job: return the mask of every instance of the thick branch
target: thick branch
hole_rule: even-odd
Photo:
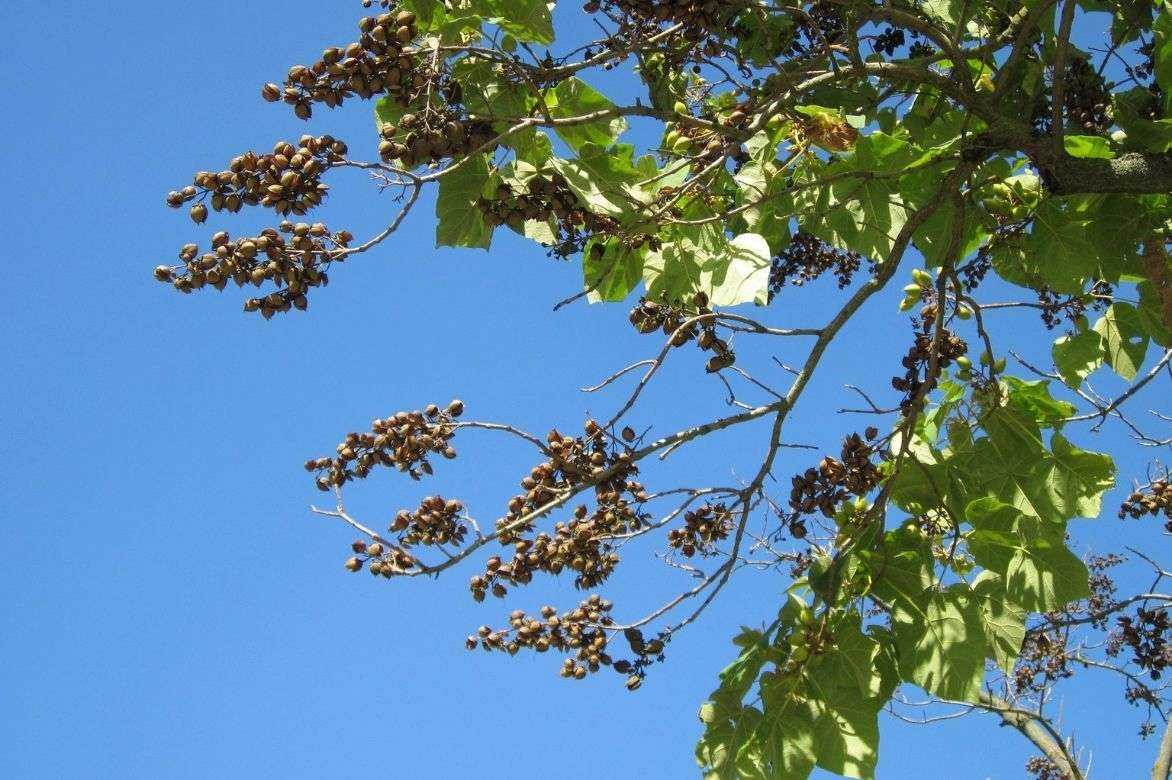
[[[1014,728],[1033,743],[1052,762],[1066,775],[1077,780],[1082,780],[1083,776],[1079,767],[1056,736],[1053,727],[1040,716],[1015,708],[1007,701],[988,693],[982,693],[980,701],[981,706],[1000,715],[1003,723]]]
[[[1026,148],[1051,192],[1060,195],[1086,193],[1162,194],[1172,191],[1172,158],[1166,154],[1128,153],[1112,159],[1095,159],[1077,158],[1035,144],[1033,149]]]
[[[1165,726],[1156,760],[1152,767],[1151,780],[1167,780],[1172,772],[1172,721]]]

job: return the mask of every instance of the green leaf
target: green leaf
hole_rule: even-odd
[[[542,0],[490,0],[497,10],[497,15],[491,20],[503,30],[514,35],[517,39],[547,45],[554,41],[551,10],[553,4]]]
[[[1154,34],[1154,44],[1153,61],[1156,80],[1163,90],[1166,108],[1172,107],[1172,7],[1167,0],[1159,4],[1160,10],[1152,26],[1152,30]]]
[[[769,633],[745,629],[733,642],[743,648],[738,658],[720,673],[720,684],[698,713],[706,728],[696,747],[696,757],[699,765],[707,770],[706,777],[729,778],[806,778],[814,765],[812,731],[808,720],[802,720],[800,712],[782,706],[766,721],[759,709],[742,705],[742,701],[756,682],[765,664],[778,656],[769,643]]]
[[[1026,611],[1007,599],[1004,584],[999,576],[987,570],[982,572],[973,580],[972,587],[973,596],[977,601],[985,633],[989,641],[989,656],[1006,675],[1011,675],[1025,638]]]
[[[771,259],[769,245],[761,235],[746,233],[737,236],[730,241],[726,253],[713,259],[705,269],[710,276],[707,291],[712,305],[731,306],[743,303],[754,303],[761,305],[767,304]]]
[[[589,302],[624,300],[642,278],[645,248],[632,249],[619,239],[601,240],[593,238],[588,241],[583,253],[583,264],[584,284]]]
[[[480,37],[482,18],[472,6],[472,2],[454,3],[448,6],[438,0],[402,0],[401,9],[413,11],[416,15],[416,27],[420,32],[432,35],[426,42],[457,43],[465,43]]]
[[[877,549],[861,551],[860,555],[867,565],[872,577],[872,591],[892,607],[896,616],[901,619],[912,620],[923,617],[930,597],[930,588],[933,583],[930,548],[927,540],[909,525],[887,532],[883,543]]]
[[[1049,382],[1045,380],[1024,380],[1011,376],[1004,376],[1004,382],[1010,404],[1026,415],[1031,416],[1041,424],[1056,424],[1075,414],[1076,408],[1073,404],[1053,398],[1049,390]]]
[[[555,88],[545,91],[543,96],[551,117],[556,120],[580,117],[615,108],[615,104],[600,92],[576,77],[571,77],[560,82]],[[584,144],[591,143],[607,148],[628,126],[623,117],[613,116],[575,124],[554,126],[558,135],[573,151],[579,151]]]
[[[1100,514],[1102,496],[1115,485],[1115,465],[1110,455],[1081,450],[1070,443],[1064,436],[1056,432],[1051,439],[1052,456],[1046,462],[1040,463],[1035,473],[1044,476],[1048,499],[1060,518],[1082,517],[1093,518]]]
[[[1074,389],[1080,388],[1081,383],[1103,363],[1103,345],[1101,336],[1094,330],[1086,330],[1073,335],[1065,335],[1055,340],[1052,349],[1052,356],[1059,373],[1067,385]]]
[[[1164,323],[1163,302],[1152,282],[1145,280],[1138,285],[1139,301],[1138,311],[1141,324],[1144,330],[1156,344],[1165,347],[1172,346],[1172,329]]]
[[[647,297],[652,300],[667,302],[673,302],[686,299],[701,289],[701,280],[700,269],[692,246],[675,243],[664,244],[659,250],[649,252],[644,259],[643,276]]]
[[[1081,214],[1086,217],[1091,239],[1096,249],[1098,266],[1097,277],[1115,284],[1125,274],[1138,272],[1141,262],[1139,250],[1141,242],[1150,235],[1159,220],[1143,199],[1115,194],[1071,198]]]
[[[665,244],[659,250],[646,253],[642,268],[648,299],[670,302],[690,299],[697,291],[706,293],[713,305],[730,306],[749,302],[764,304],[767,300],[771,259],[768,246],[761,236],[754,234],[743,234],[730,241],[718,234],[710,237],[711,241],[699,244],[687,239]]]
[[[1113,304],[1094,326],[1094,330],[1102,336],[1105,362],[1125,380],[1130,381],[1136,377],[1145,357],[1149,340],[1148,335],[1135,308],[1126,303],[1117,302]]]
[[[1069,294],[1081,293],[1088,278],[1096,274],[1098,267],[1098,253],[1089,229],[1088,221],[1062,207],[1061,199],[1052,197],[1045,200],[1036,212],[1033,229],[1025,242],[1024,250],[1027,270],[1046,282],[1057,292]]]
[[[763,235],[773,253],[778,252],[788,244],[790,238],[789,221],[794,209],[793,200],[785,191],[784,176],[778,174],[776,162],[772,159],[771,146],[763,133],[759,133],[749,142],[765,140],[760,154],[753,156],[737,173],[734,178],[740,190],[739,204],[748,206],[742,214],[747,231]]]
[[[1038,425],[1034,420],[1011,408],[1000,408],[988,412],[981,422],[990,435],[978,441],[966,468],[980,483],[971,496],[991,495],[1025,513],[1054,523],[1077,517],[1094,517],[1099,515],[1101,496],[1114,485],[1114,466],[1110,456],[1080,450],[1072,445],[1059,433],[1054,433],[1051,440],[1052,452],[1042,445]]]
[[[1066,604],[1089,596],[1089,574],[1083,562],[1069,550],[1065,543],[1065,524],[1048,522],[1022,513],[1012,507],[990,498],[982,498],[970,504],[965,516],[975,529],[968,539],[969,549],[978,563],[999,575],[1005,584],[1006,594],[1011,603],[1029,612],[1044,612],[1060,608]]]
[[[1085,158],[1108,159],[1113,158],[1115,154],[1106,138],[1098,136],[1069,135],[1064,137],[1064,146],[1067,153],[1074,157]]]
[[[808,697],[803,703],[812,727],[816,765],[831,772],[852,777],[873,777],[878,755],[878,714],[890,696],[895,681],[885,679],[883,664],[878,662],[880,644],[862,632],[859,617],[852,613],[834,625],[834,646],[829,652],[810,660],[804,675],[804,691]],[[776,707],[766,698],[766,719]],[[763,696],[769,697],[769,691],[763,686]]]
[[[988,234],[984,229],[979,218],[970,206],[959,212],[955,203],[950,200],[941,203],[916,232],[914,238],[915,245],[924,256],[927,267],[938,267],[944,263],[957,226],[958,214],[963,213],[964,222],[959,228],[961,232],[960,241],[956,251],[956,259],[966,257],[979,248],[988,238]]]
[[[878,714],[899,682],[882,644],[873,636],[862,631],[861,617],[852,611],[830,625],[835,639],[826,650],[787,672],[779,668],[787,655],[782,637],[801,629],[796,617],[805,602],[791,594],[778,619],[788,630],[779,633],[775,646],[767,643],[769,632],[745,632],[742,655],[721,673],[721,685],[699,711],[705,730],[696,749],[697,761],[710,778],[758,778],[804,780],[815,766],[852,777],[873,777],[878,752]],[[743,700],[759,677],[760,707],[743,705]],[[771,661],[775,668],[765,671],[765,665]]]
[[[1143,87],[1136,87],[1128,91],[1112,93],[1113,112],[1115,121],[1126,134],[1124,141],[1124,149],[1131,150],[1158,152],[1165,152],[1172,148],[1172,119],[1151,120],[1146,117],[1146,110],[1154,100],[1153,94]]]
[[[557,243],[557,228],[552,219],[548,220],[534,220],[526,220],[523,225],[522,233],[525,237],[530,239],[543,246],[551,246]]]
[[[608,150],[592,144],[584,144],[577,159],[550,158],[548,164],[565,179],[568,187],[580,198],[587,209],[597,214],[619,218],[630,217],[633,213],[633,205],[649,202],[650,194],[636,186],[636,182],[647,177],[632,162],[633,147],[625,144],[616,145]]]
[[[492,238],[492,228],[486,225],[477,203],[489,178],[487,155],[478,154],[456,169],[440,178],[436,204],[437,225],[436,230],[436,246],[470,247],[488,249]]]
[[[896,622],[895,629],[901,676],[940,698],[961,701],[975,701],[980,693],[987,643],[982,616],[976,599],[965,585],[958,584],[932,594],[923,617],[912,622]]]
[[[965,7],[964,3],[959,0],[926,0],[923,5],[924,9],[932,16],[943,23],[949,28],[955,28]]]
[[[529,93],[512,83],[505,75],[503,67],[487,60],[466,57],[459,60],[452,66],[452,76],[459,81],[462,87],[462,100],[469,113],[479,117],[493,120],[500,118],[515,121],[519,118],[527,116],[536,101]],[[502,131],[512,122],[499,124],[497,131]],[[505,143],[511,143],[514,139],[509,138]]]

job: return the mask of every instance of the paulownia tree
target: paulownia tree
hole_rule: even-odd
[[[274,210],[279,224],[248,237],[215,232],[206,251],[191,243],[154,275],[181,292],[248,288],[243,309],[267,317],[308,307],[345,262],[389,242],[428,187],[436,188],[436,245],[488,249],[495,231],[511,230],[582,266],[583,288],[566,301],[625,302],[632,327],[654,340],[647,359],[614,371],[601,385],[630,384],[628,398],[608,417],[538,437],[509,424],[466,420],[462,402],[388,414],[304,466],[337,504],[317,512],[337,518],[360,535],[346,568],[390,579],[469,571],[472,598],[505,598],[536,578],[561,574],[586,592],[605,586],[629,540],[658,535],[670,562],[694,575],[691,587],[645,614],[623,616],[598,594],[567,610],[518,611],[467,638],[468,648],[556,653],[568,679],[610,668],[634,691],[664,658],[674,635],[697,621],[735,573],[762,569],[789,577],[781,603],[734,640],[740,651],[702,707],[698,763],[712,777],[805,777],[816,767],[859,778],[874,774],[881,709],[909,719],[916,688],[950,716],[983,710],[1035,743],[1039,755],[1026,767],[1040,778],[1084,777],[1085,755],[1051,717],[1053,688],[1076,671],[1114,673],[1144,716],[1141,734],[1162,733],[1151,775],[1166,779],[1172,755],[1161,676],[1172,659],[1165,569],[1149,551],[1078,558],[1067,545],[1067,521],[1098,516],[1117,475],[1112,457],[1075,444],[1106,425],[1121,426],[1140,447],[1168,448],[1168,416],[1129,413],[1129,400],[1172,377],[1172,220],[1172,5],[1160,0],[825,0],[793,4],[742,0],[587,0],[574,34],[595,36],[557,47],[546,0],[383,0],[358,22],[358,37],[262,88],[264,100],[286,104],[302,119],[368,100],[380,159],[355,160],[342,140],[318,134],[239,155],[166,198],[197,222],[252,206]],[[856,387],[871,425],[846,433],[841,450],[783,469],[781,433],[837,336],[883,287],[906,283],[893,328],[913,320],[911,344],[887,387]],[[515,497],[479,524],[461,501],[432,495],[377,529],[347,512],[342,491],[384,466],[425,481],[456,455],[456,435],[517,436],[536,451]],[[771,422],[755,471],[734,485],[642,485],[640,467],[712,434],[759,420]],[[726,382],[734,412],[655,437],[641,395],[673,354]],[[327,198],[326,176],[339,167],[366,170],[397,212],[382,232],[363,239],[302,218]],[[1051,366],[1006,359],[1018,345],[995,342],[991,319],[1024,307],[1041,316],[1034,340],[1057,328]],[[1170,479],[1155,458],[1118,515],[1172,523]],[[805,357],[779,389],[749,372],[778,339],[806,344]],[[837,279],[839,307],[819,322],[799,304],[800,285],[824,275]],[[594,73],[625,68],[644,96],[620,105],[590,84]],[[1111,573],[1122,564],[1152,568],[1151,588],[1118,593]],[[1087,378],[1101,368],[1131,384],[1114,398],[1096,392]],[[636,149],[627,119],[661,123],[662,135]],[[1020,301],[988,301],[992,275],[1018,290]]]

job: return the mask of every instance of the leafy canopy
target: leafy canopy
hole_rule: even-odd
[[[379,159],[362,163],[339,140],[324,135],[236,157],[222,174],[203,172],[167,201],[189,206],[193,220],[260,205],[291,219],[253,238],[213,237],[210,253],[190,244],[155,276],[185,293],[235,284],[266,288],[244,306],[267,317],[305,307],[343,263],[392,237],[427,187],[435,187],[435,245],[490,250],[496,231],[511,230],[582,267],[581,296],[596,304],[641,298],[629,316],[641,333],[663,329],[671,347],[697,340],[712,372],[730,372],[738,361],[723,333],[812,337],[814,346],[787,390],[733,415],[647,443],[619,423],[640,392],[608,423],[587,422],[585,439],[528,437],[550,461],[502,522],[438,564],[425,562],[422,549],[466,541],[458,504],[426,504],[379,535],[336,511],[367,537],[347,566],[393,575],[437,574],[492,542],[518,546],[522,556],[473,578],[473,595],[498,594],[568,566],[584,588],[603,582],[615,565],[614,538],[655,530],[633,463],[723,428],[767,417],[775,423],[759,473],[669,537],[674,550],[724,560],[697,592],[717,593],[737,566],[749,517],[762,514],[794,545],[794,576],[780,606],[756,605],[767,628],[744,630],[735,640],[738,654],[701,710],[697,762],[711,778],[805,778],[817,767],[853,777],[872,777],[879,752],[878,715],[902,684],[942,699],[982,704],[990,681],[1012,673],[1033,615],[1073,610],[1090,595],[1087,565],[1067,545],[1068,523],[1098,516],[1116,475],[1112,457],[1077,446],[1073,425],[1114,411],[1082,388],[1101,369],[1139,387],[1154,375],[1144,371],[1172,341],[1172,271],[1167,258],[1172,170],[1172,4],[1091,0],[724,2],[689,0],[590,0],[566,31],[555,30],[553,5],[540,0],[404,0],[362,20],[360,39],[264,88],[265,99],[289,104],[301,118],[360,99],[372,100]],[[840,329],[881,289],[914,264],[902,310],[917,309],[915,342],[892,384],[900,396],[893,425],[847,441],[843,456],[794,477],[790,499],[767,500],[781,428]],[[335,457],[309,461],[322,489],[338,489],[381,465],[395,465],[417,479],[433,474],[428,454],[455,455],[448,441],[462,425],[453,407],[376,421],[371,435],[350,434]],[[577,677],[613,662],[599,647],[623,635],[636,658],[613,663],[636,689],[674,632],[697,616],[663,626],[655,643],[607,618],[587,630],[573,611],[570,637],[515,617],[513,628],[469,638],[491,649],[551,646],[578,652],[562,673]],[[401,210],[384,231],[366,240],[297,220],[327,197],[322,175],[345,166],[368,169]],[[996,276],[1054,326],[1053,371],[1013,377],[984,325],[1000,308],[981,295]],[[756,322],[756,310],[799,295],[791,287],[829,272],[838,277],[843,307],[822,326],[790,331]],[[537,522],[589,489],[598,508],[577,513],[572,554],[532,533]],[[639,82],[638,98],[618,101],[600,88],[615,67]]]

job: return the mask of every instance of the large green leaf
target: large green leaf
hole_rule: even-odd
[[[976,250],[989,237],[979,218],[974,212],[973,206],[969,205],[962,210],[950,200],[940,204],[915,233],[914,243],[924,256],[925,262],[929,267],[937,267],[950,259],[954,260],[966,257]],[[959,228],[960,238],[955,258],[946,258],[955,233]],[[958,221],[963,218],[963,224],[957,225]]]
[[[1102,496],[1114,483],[1114,464],[1109,456],[1077,449],[1057,431],[1051,438],[1051,451],[1043,446],[1036,422],[1015,409],[1001,408],[988,412],[982,422],[990,436],[978,440],[967,467],[980,484],[980,490],[973,497],[987,493],[1023,512],[1042,519],[1057,522],[1077,517],[1094,517],[1098,515]]]
[[[489,178],[487,159],[485,155],[479,153],[458,168],[440,178],[436,206],[437,225],[436,230],[436,246],[470,247],[488,249],[491,243],[493,230],[485,222],[477,203]]]
[[[1094,324],[1094,329],[1102,338],[1104,350],[1103,356],[1107,364],[1124,379],[1131,381],[1136,377],[1146,354],[1149,338],[1137,311],[1133,306],[1122,302],[1112,304],[1105,314]]]
[[[1009,602],[1029,612],[1043,612],[1053,610],[1089,595],[1088,572],[1082,561],[1069,550],[1065,542],[1065,524],[1053,523],[1023,514],[1014,508],[989,497],[970,503],[965,515],[975,529],[968,539],[969,548],[977,562],[1002,577]]]
[[[1060,375],[1068,386],[1077,389],[1085,379],[1103,363],[1103,346],[1101,336],[1094,330],[1085,330],[1072,335],[1066,335],[1055,340],[1052,349],[1052,357]]]
[[[496,25],[519,40],[545,44],[553,43],[554,38],[551,14],[551,5],[544,0],[469,0],[465,0],[468,4],[471,12]]]
[[[1146,280],[1138,285],[1139,299],[1139,305],[1138,310],[1140,322],[1144,330],[1156,344],[1165,347],[1172,347],[1172,329],[1164,321],[1164,307],[1163,300],[1151,281]]]
[[[784,176],[779,173],[771,154],[772,148],[762,132],[754,138],[760,142],[760,153],[752,155],[750,160],[739,170],[734,178],[739,188],[739,203],[747,207],[742,214],[747,231],[763,235],[773,253],[779,252],[790,240],[789,220],[794,208],[792,198],[785,191]]]
[[[587,209],[597,214],[618,218],[632,218],[636,206],[647,203],[651,196],[637,184],[642,179],[647,178],[645,171],[637,167],[632,159],[633,146],[620,144],[608,149],[587,143],[582,146],[576,159],[549,158],[548,164],[565,179],[567,185],[579,198]]]
[[[648,297],[656,300],[677,301],[690,299],[696,292],[704,292],[714,305],[729,306],[745,303],[765,303],[767,299],[769,274],[771,263],[768,246],[760,235],[743,234],[730,241],[715,235],[714,241],[703,245],[684,240],[663,245],[659,250],[647,253],[641,267]]]
[[[614,103],[599,91],[577,77],[571,77],[562,81],[554,89],[546,90],[543,97],[551,116],[556,120],[571,119],[615,108]],[[592,143],[605,148],[614,142],[627,126],[626,120],[618,115],[585,122],[555,126],[556,133],[571,149],[578,151],[584,144]]]
[[[890,180],[861,177],[845,179],[830,185],[831,196],[838,206],[827,215],[827,227],[821,228],[822,237],[838,245],[874,258],[884,259],[890,255],[894,239],[907,220],[907,211],[897,187]]]
[[[713,778],[790,778],[802,780],[808,776],[814,765],[812,729],[809,720],[800,717],[805,713],[781,706],[766,720],[758,708],[744,705],[743,700],[755,684],[765,664],[778,658],[777,651],[770,645],[770,633],[745,628],[734,641],[742,650],[739,656],[720,673],[720,684],[700,709],[699,716],[705,728],[696,748],[697,761],[706,771],[705,776]]]
[[[469,113],[483,118],[516,120],[529,114],[536,101],[533,95],[505,78],[503,66],[483,59],[466,57],[457,61],[452,67],[452,76],[462,84],[462,100]],[[508,123],[497,125],[498,132],[505,130]]]
[[[923,617],[910,621],[895,622],[895,629],[901,676],[932,694],[947,699],[961,701],[975,701],[980,693],[988,640],[978,602],[966,585],[959,584],[933,593],[929,599]]]
[[[587,244],[583,253],[583,271],[585,288],[589,302],[622,301],[641,280],[646,249],[630,247],[619,239],[603,241],[592,238]]]
[[[871,591],[890,605],[896,618],[912,621],[924,617],[930,595],[930,587],[933,583],[930,547],[927,540],[909,525],[887,532],[883,543],[875,549],[862,551],[860,555],[869,569],[872,580]]]
[[[1153,23],[1154,42],[1153,61],[1156,79],[1163,91],[1166,108],[1172,108],[1172,4],[1165,0],[1157,5],[1160,9],[1157,17]]]
[[[551,10],[553,3],[548,3],[544,0],[491,0],[498,8],[498,14],[493,20],[498,26],[518,39],[543,44],[553,43],[554,37]]]
[[[1007,597],[1005,586],[1001,578],[992,572],[987,570],[982,572],[973,580],[972,587],[973,596],[977,600],[986,636],[989,641],[988,654],[1006,675],[1011,675],[1025,638],[1026,611]]]
[[[744,648],[739,658],[721,673],[721,684],[699,711],[705,730],[696,749],[697,760],[710,778],[748,778],[804,780],[815,766],[850,777],[873,777],[878,754],[878,715],[897,684],[893,666],[887,661],[879,641],[863,631],[860,615],[851,611],[831,624],[833,640],[824,652],[814,655],[789,672],[779,668],[786,655],[784,637],[802,629],[795,619],[799,600],[791,596],[780,621],[783,627],[774,645],[768,644],[769,633],[745,631],[737,641]],[[742,703],[759,677],[759,699],[755,706]]]
[[[816,763],[820,768],[850,777],[872,777],[878,757],[878,715],[891,693],[893,681],[884,679],[883,668],[877,661],[880,648],[875,640],[862,632],[858,616],[852,613],[834,626],[834,641],[831,649],[823,655],[811,659],[805,670],[796,696],[773,702],[770,686],[763,686],[766,721],[776,712],[782,716],[791,715],[790,721],[806,720],[811,726]]]
[[[1076,413],[1076,408],[1073,404],[1055,399],[1049,391],[1049,382],[1044,380],[1024,380],[1011,376],[1005,376],[1004,381],[1009,403],[1024,414],[1032,417],[1041,425],[1055,425]]]
[[[1099,266],[1098,251],[1092,235],[1089,222],[1065,208],[1060,198],[1047,198],[1036,212],[1033,229],[1024,246],[1027,271],[1038,276],[1057,292],[1070,294],[1081,293],[1087,279],[1095,275]]]
[[[729,242],[725,252],[711,259],[704,269],[708,279],[708,295],[713,305],[730,306],[742,303],[755,303],[761,305],[767,304],[771,259],[769,245],[763,237],[757,234],[747,233],[735,237]]]

